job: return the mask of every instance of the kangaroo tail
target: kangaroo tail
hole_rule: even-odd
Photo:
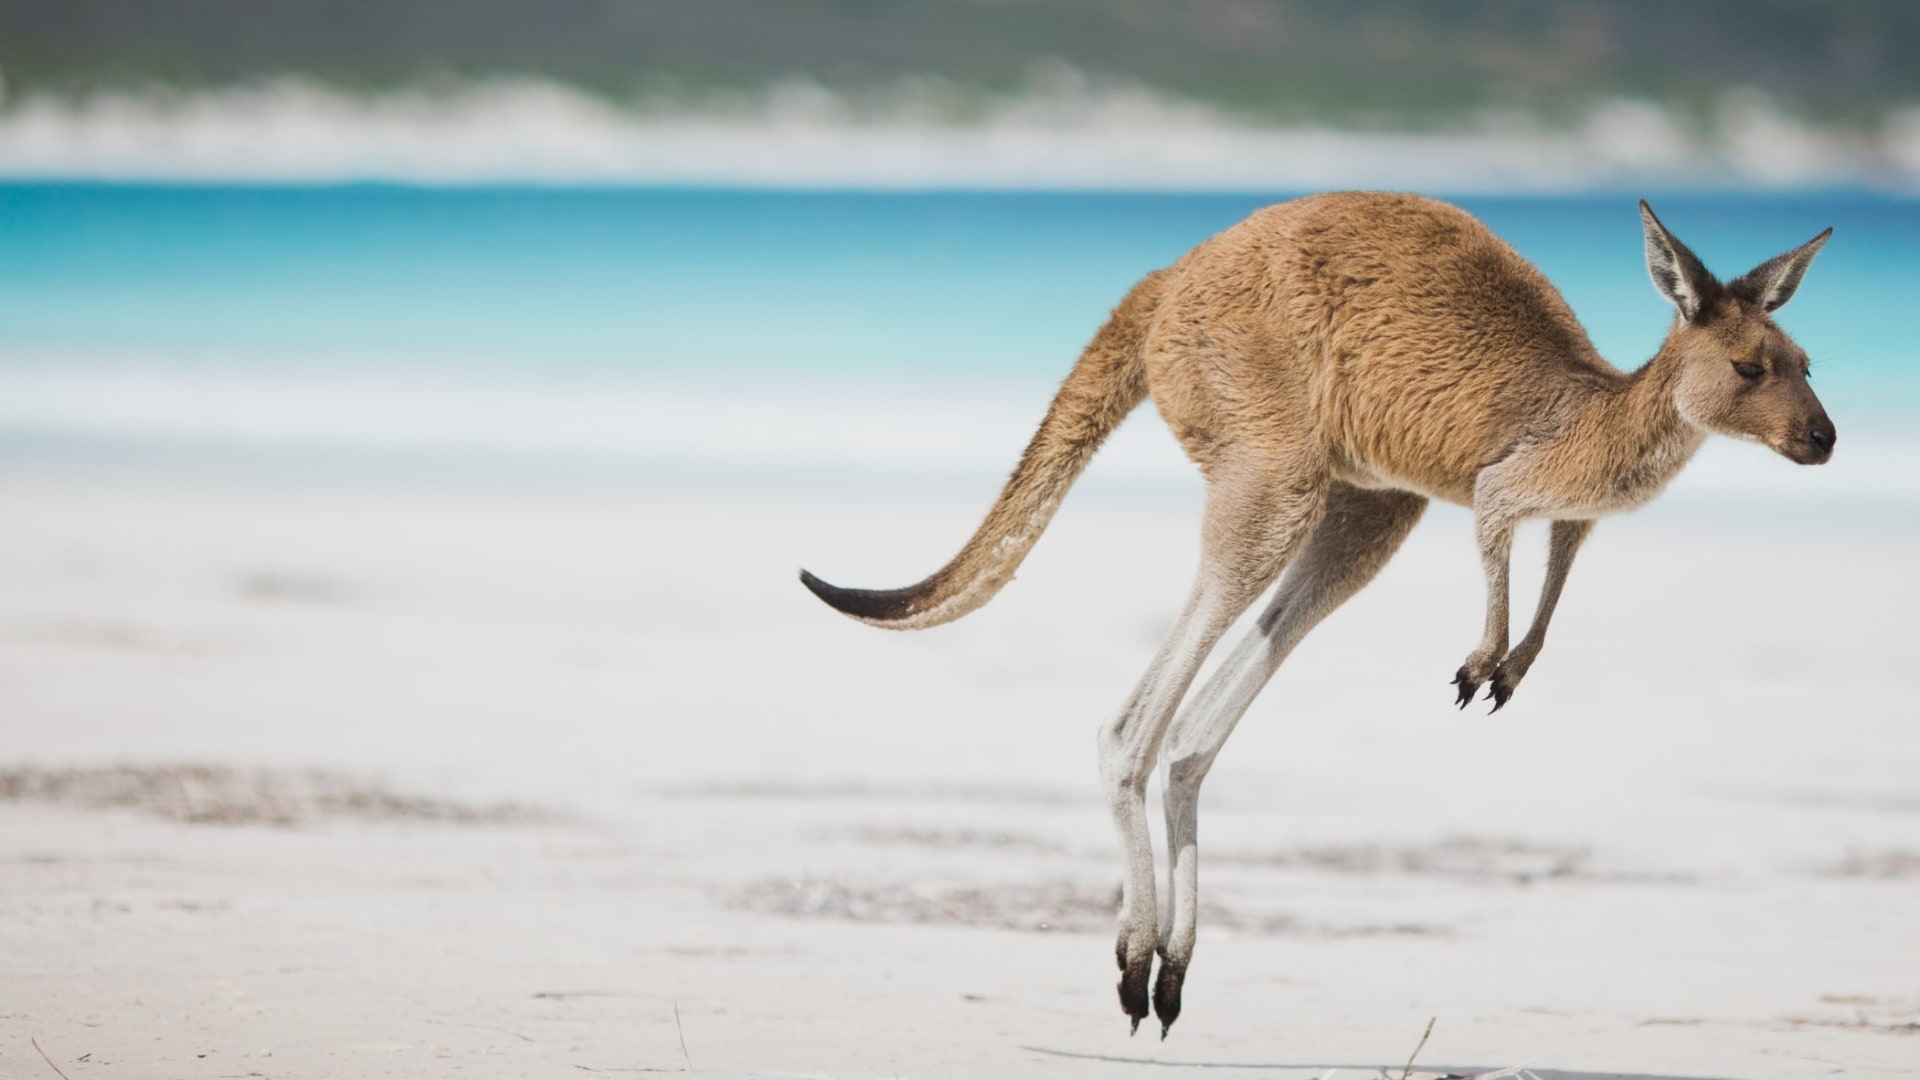
[[[1000,495],[972,537],[953,559],[925,580],[902,588],[877,590],[838,588],[802,569],[801,582],[833,608],[869,624],[892,629],[920,629],[956,620],[987,603],[1010,579],[1049,522],[1064,495],[1108,435],[1148,395],[1143,346],[1151,316],[1159,301],[1163,272],[1156,272],[1135,286],[1088,345],[1058,393]]]

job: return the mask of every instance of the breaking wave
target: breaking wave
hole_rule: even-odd
[[[625,183],[877,188],[1052,188],[1162,190],[1265,190],[1379,186],[1455,192],[1566,191],[1625,185],[1788,187],[1856,185],[1904,190],[1920,189],[1920,107],[1889,109],[1876,128],[1838,132],[1800,122],[1757,91],[1730,91],[1708,116],[1691,118],[1646,100],[1600,101],[1572,126],[1553,126],[1523,112],[1486,112],[1455,130],[1433,133],[1363,133],[1322,127],[1257,125],[1147,88],[1096,84],[1067,69],[1042,72],[1021,92],[957,108],[951,88],[920,80],[856,99],[804,81],[780,84],[753,96],[620,105],[552,82],[516,78],[363,97],[294,78],[220,91],[31,96],[0,108],[0,176],[304,183],[370,179],[434,183]]]

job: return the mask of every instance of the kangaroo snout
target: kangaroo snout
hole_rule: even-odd
[[[1830,419],[1822,414],[1808,427],[1807,438],[1817,456],[1811,463],[1823,463],[1830,458],[1838,434]]]
[[[1789,443],[1781,452],[1797,463],[1805,465],[1822,465],[1831,458],[1837,435],[1834,425],[1828,417],[1823,414],[1814,418],[1805,428],[1798,438]]]

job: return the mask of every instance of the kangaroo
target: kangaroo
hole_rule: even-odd
[[[952,621],[985,604],[1012,576],[1103,439],[1148,395],[1206,479],[1202,565],[1183,610],[1118,716],[1098,731],[1100,775],[1125,863],[1117,948],[1120,1002],[1135,1031],[1148,1012],[1151,959],[1161,957],[1150,1001],[1165,1034],[1177,1017],[1197,931],[1197,795],[1213,760],[1252,700],[1303,636],[1380,572],[1434,498],[1471,508],[1488,588],[1484,634],[1451,680],[1461,708],[1485,685],[1494,712],[1506,704],[1537,658],[1576,553],[1598,517],[1644,505],[1670,481],[1712,432],[1758,442],[1802,465],[1826,462],[1837,432],[1808,383],[1808,357],[1769,317],[1789,300],[1832,229],[1724,284],[1640,202],[1647,271],[1676,312],[1661,348],[1639,371],[1623,372],[1601,358],[1563,298],[1538,270],[1466,211],[1428,198],[1339,192],[1268,206],[1143,279],[1123,299],[1074,366],[984,522],[952,561],[918,584],[891,590],[840,589],[802,570],[802,583],[835,609],[875,626],[910,630]],[[1509,552],[1515,525],[1536,517],[1551,520],[1549,564],[1531,626],[1509,647]],[[1162,755],[1171,901],[1159,922],[1144,788]],[[1278,578],[1281,583],[1252,630],[1182,708],[1195,673],[1230,625]]]

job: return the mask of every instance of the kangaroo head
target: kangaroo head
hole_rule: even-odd
[[[1772,321],[1770,314],[1791,299],[1811,261],[1832,233],[1830,228],[1802,246],[1765,262],[1732,282],[1720,283],[1685,245],[1673,237],[1643,200],[1640,204],[1648,268],[1656,287],[1679,311],[1662,351],[1678,360],[1673,399],[1683,419],[1704,430],[1760,443],[1800,464],[1822,464],[1830,458],[1836,436],[1834,426],[1808,383],[1808,355]]]

